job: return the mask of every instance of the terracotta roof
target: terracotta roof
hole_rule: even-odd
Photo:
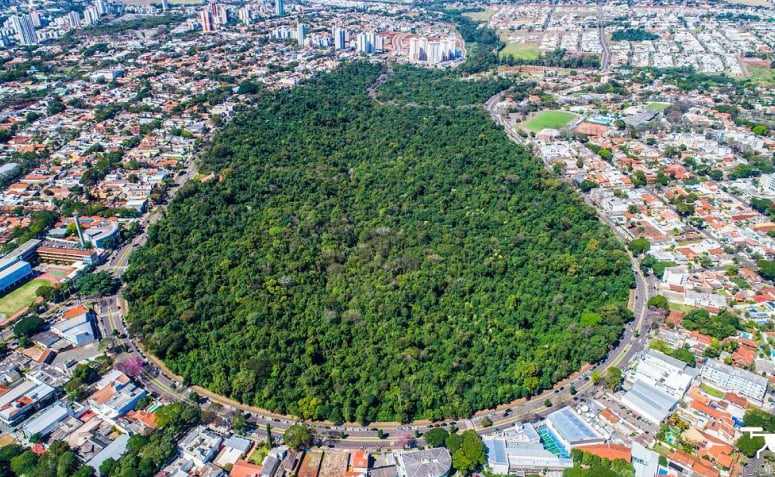
[[[579,450],[610,460],[623,459],[630,463],[631,459],[631,449],[623,445],[613,444],[600,444],[598,445],[580,446],[575,448]]]
[[[97,391],[90,396],[89,399],[102,405],[116,393],[112,383]]]
[[[262,466],[252,464],[245,460],[238,460],[233,466],[231,471],[229,475],[232,477],[257,477],[260,473],[262,469]]]
[[[63,315],[63,319],[69,319],[77,317],[89,312],[89,310],[86,306],[82,305],[78,305],[65,311]]]
[[[614,424],[620,420],[620,418],[608,409],[605,409],[600,412],[600,416],[602,417],[611,423]]]
[[[727,392],[724,396],[724,399],[730,403],[747,410],[749,404],[746,399],[736,394]]]
[[[351,460],[350,458],[351,467],[356,468],[368,469],[369,455],[365,451],[360,450],[350,453]]]

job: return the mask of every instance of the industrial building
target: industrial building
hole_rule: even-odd
[[[7,292],[27,281],[33,274],[32,266],[27,262],[17,257],[6,258],[0,259],[0,294]]]
[[[625,393],[621,401],[622,404],[644,418],[656,424],[660,423],[668,416],[669,416],[678,404],[678,399],[661,390],[641,381],[636,381],[630,390]]]
[[[575,446],[603,443],[605,439],[602,435],[589,425],[583,419],[576,411],[571,408],[566,406],[549,414],[546,418],[546,426],[568,452]]]
[[[61,403],[57,404],[42,412],[30,420],[24,427],[24,435],[28,438],[36,434],[44,438],[56,429],[58,425],[70,415],[69,409]]]
[[[516,424],[514,427],[486,438],[482,440],[487,448],[488,465],[494,474],[503,475],[519,475],[540,474],[550,476],[561,476],[564,470],[573,466],[572,459],[552,453],[542,445],[540,435],[531,424]]]

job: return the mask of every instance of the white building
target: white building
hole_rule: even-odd
[[[766,378],[745,370],[727,365],[717,360],[711,360],[706,362],[701,371],[701,378],[715,387],[741,395],[757,403],[762,403],[767,389],[768,382]]]
[[[10,18],[11,27],[15,30],[18,40],[21,45],[34,45],[38,43],[38,39],[31,19],[28,15],[23,16],[13,15]]]
[[[212,460],[218,452],[223,441],[222,437],[202,426],[198,426],[190,431],[179,443],[179,447],[184,457],[194,462],[196,467],[201,467]]]
[[[448,475],[452,465],[452,460],[451,456],[446,448],[434,448],[418,451],[402,453],[397,456],[399,475],[402,477],[444,477]]]
[[[649,350],[644,354],[643,358],[639,363],[631,381],[640,381],[678,399],[682,397],[691,384],[692,380],[696,375],[696,371],[692,368],[688,367],[684,362],[655,350]]]
[[[605,438],[582,419],[582,418],[576,411],[571,408],[566,406],[551,413],[546,417],[546,427],[556,436],[568,452],[575,446],[597,444],[605,442]]]
[[[58,336],[72,344],[73,346],[78,347],[86,345],[96,341],[93,325],[94,320],[94,316],[93,312],[84,306],[77,306],[67,311],[63,316],[63,320],[58,322],[51,326],[51,331]]]
[[[678,403],[678,399],[663,391],[641,381],[636,381],[632,388],[624,394],[620,403],[642,417],[656,424],[661,423],[674,410]]]
[[[499,475],[523,475],[538,474],[550,476],[561,476],[564,470],[573,466],[572,459],[560,457],[546,450],[541,443],[539,434],[531,424],[516,424],[513,428],[486,437],[483,442],[487,448],[488,465],[493,473]]]

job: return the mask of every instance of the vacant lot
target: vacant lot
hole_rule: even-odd
[[[35,292],[42,286],[48,286],[52,285],[49,281],[41,279],[35,279],[17,288],[1,298],[0,299],[0,314],[10,316],[16,313],[25,307],[33,303],[36,298]]]
[[[508,44],[499,52],[499,56],[503,58],[511,56],[516,59],[531,60],[539,58],[539,52],[537,47],[535,44],[527,43],[515,43],[513,44]]]
[[[646,107],[647,110],[652,111],[662,112],[663,111],[668,107],[670,106],[670,103],[656,102],[652,102],[654,103],[649,103]]]
[[[486,11],[474,12],[467,12],[463,15],[477,21],[487,22],[494,14],[496,10],[484,10]]]
[[[748,66],[747,69],[749,73],[751,80],[760,85],[760,86],[775,87],[775,69],[765,67],[761,66]]]
[[[534,131],[538,131],[549,128],[554,129],[558,129],[563,127],[572,121],[576,116],[575,114],[562,111],[546,111],[539,114],[526,123],[525,123],[523,128]]]

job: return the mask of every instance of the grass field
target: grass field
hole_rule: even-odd
[[[48,280],[36,279],[28,282],[12,291],[0,299],[0,314],[10,316],[16,313],[25,307],[33,303],[37,297],[35,293],[39,287],[46,285],[50,286],[51,284]]]
[[[495,14],[495,10],[484,10],[486,11],[474,12],[467,12],[463,14],[463,15],[468,17],[472,19],[472,20],[486,22]]]
[[[649,103],[646,107],[647,110],[652,111],[662,112],[663,111],[668,107],[670,106],[670,103],[656,102],[651,102],[653,103]]]
[[[695,308],[691,306],[673,303],[669,301],[668,306],[671,311],[673,310],[681,312],[686,313],[693,311]]]
[[[526,129],[534,131],[540,131],[547,128],[556,129],[562,128],[573,120],[577,116],[574,114],[561,111],[546,111],[539,114],[526,123],[522,126]]]
[[[703,391],[707,394],[718,398],[724,398],[725,394],[721,391],[711,387],[701,382],[700,386]]]
[[[759,66],[748,66],[747,68],[749,72],[751,80],[761,86],[771,87],[775,87],[775,69]]]
[[[531,60],[539,58],[539,52],[537,47],[535,44],[527,43],[514,43],[508,44],[499,52],[499,57],[504,58],[510,56],[514,57],[516,59]]]

